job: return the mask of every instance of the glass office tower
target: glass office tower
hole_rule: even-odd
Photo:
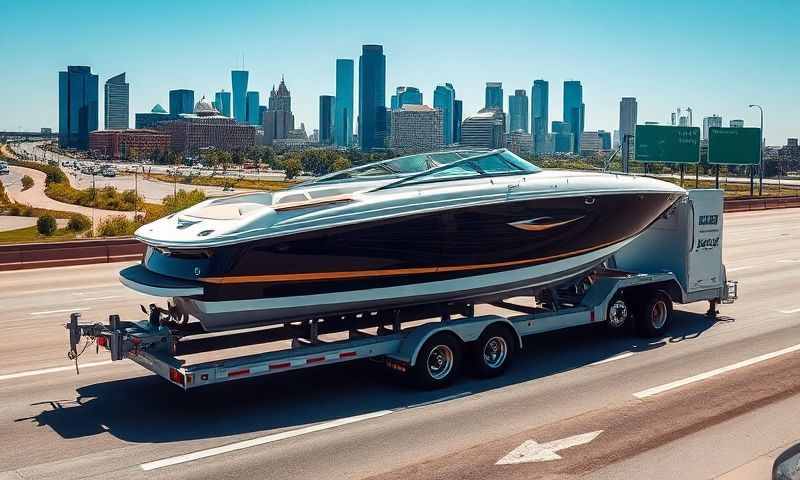
[[[385,93],[386,59],[381,45],[362,45],[362,54],[359,59],[359,139],[362,151],[370,151],[377,148],[385,148],[387,128],[387,114]]]
[[[233,108],[233,115],[235,120],[240,123],[247,123],[247,102],[246,98],[248,85],[248,78],[249,74],[247,71],[239,70],[234,70],[231,72],[232,86]]]
[[[125,73],[122,73],[107,80],[104,86],[105,101],[104,106],[104,125],[106,130],[123,130],[129,128],[129,85],[126,81]]]
[[[461,127],[463,115],[463,104],[461,100],[455,100],[454,103],[453,126],[453,143],[461,143]]]
[[[535,80],[532,89],[532,101],[531,110],[532,112],[531,125],[533,135],[534,149],[535,153],[543,153],[548,132],[549,118],[549,83],[544,80]]]
[[[519,130],[521,130],[527,133],[528,131],[528,98],[525,90],[515,90],[515,94],[513,96],[509,96],[509,131],[512,132]]]
[[[335,132],[335,142],[337,146],[347,147],[351,145],[353,133],[353,102],[354,80],[354,61],[351,59],[336,59],[336,89],[335,112],[334,126]]]
[[[501,82],[487,82],[485,92],[485,108],[490,109],[496,109],[503,112],[503,90]]]
[[[229,117],[231,116],[231,93],[223,90],[215,93],[215,104],[217,109],[221,115]]]
[[[332,144],[334,139],[334,120],[336,99],[334,96],[326,95],[319,96],[319,141],[321,144],[328,145]]]
[[[443,135],[443,141],[444,145],[448,145],[454,143],[453,134],[453,122],[455,95],[455,91],[451,84],[447,84],[437,86],[434,91],[434,107],[442,111]]]
[[[98,76],[91,73],[91,68],[87,66],[68,66],[67,71],[59,72],[59,145],[64,148],[88,149],[88,133],[98,129]]]
[[[584,130],[584,125],[585,107],[583,103],[583,95],[581,81],[564,81],[563,122],[570,124],[574,142],[573,149],[574,153],[579,153],[581,135]]]
[[[259,92],[255,91],[248,91],[246,95],[246,113],[247,123],[254,125],[260,125],[263,121],[259,118],[260,112],[260,101]]]
[[[175,116],[182,114],[191,114],[194,110],[194,90],[179,89],[169,91],[169,114]]]

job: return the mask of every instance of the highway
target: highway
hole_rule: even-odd
[[[729,278],[739,281],[740,298],[734,305],[722,305],[716,322],[705,318],[706,303],[678,307],[668,336],[652,340],[610,336],[595,328],[581,328],[529,338],[510,370],[501,378],[482,380],[466,377],[443,391],[418,391],[396,382],[379,366],[368,362],[327,367],[218,385],[186,393],[128,361],[109,363],[107,354],[88,349],[80,359],[80,376],[66,358],[67,340],[63,325],[71,311],[80,311],[85,320],[103,321],[109,313],[119,313],[123,319],[142,318],[138,305],[152,300],[118,285],[115,272],[129,264],[107,264],[0,273],[0,296],[4,309],[0,317],[0,437],[7,448],[0,449],[0,479],[143,478],[395,479],[550,478],[631,479],[768,478],[772,460],[784,449],[800,441],[800,327],[800,209],[725,214],[724,253]],[[480,305],[481,314],[497,309]]]

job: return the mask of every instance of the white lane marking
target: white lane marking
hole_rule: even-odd
[[[146,463],[140,465],[142,470],[148,471],[218,455],[262,445],[286,439],[333,428],[380,417],[394,412],[391,410],[383,410],[360,415],[343,418],[293,430],[269,435],[208,449]]]
[[[730,272],[728,273],[739,271],[746,270],[754,268],[754,266],[739,266],[741,267],[737,267],[727,268],[727,272]]]
[[[666,391],[711,378],[715,376],[741,368],[749,366],[793,352],[800,351],[800,343],[780,350],[755,357],[730,365],[712,370],[690,377],[640,391],[633,394],[637,398],[642,399],[660,394]]]
[[[593,366],[600,365],[622,359],[628,358],[634,355],[634,352],[627,352],[615,356],[598,361],[592,363],[587,366]]]
[[[777,263],[800,263],[800,259],[786,259],[784,260],[778,260]]]
[[[30,315],[36,316],[54,314],[58,313],[62,313],[91,310],[89,307],[75,307],[73,308],[61,309],[57,310],[43,311],[35,312],[31,312]]]
[[[114,283],[82,286],[78,287],[64,287],[33,290],[25,290],[21,293],[28,295],[43,293],[65,292],[74,290],[97,289],[116,287],[122,287],[121,283],[116,282]],[[16,293],[14,294],[3,294],[0,298],[12,298],[20,295]],[[81,295],[77,293],[74,295]]]
[[[792,314],[800,312],[800,308],[795,308],[797,309],[785,310],[781,310],[778,312],[785,314]]]
[[[111,296],[94,297],[82,298],[82,300],[87,301],[94,301],[105,300],[109,299],[120,298],[120,295],[109,295]]]
[[[59,372],[69,370],[74,370],[74,364],[69,366],[57,367],[36,370],[19,372],[10,374],[0,375],[0,381],[33,376]],[[113,361],[109,360],[105,361],[91,363],[79,364],[80,368],[88,368],[110,364]]]
[[[601,430],[573,436],[540,444],[533,440],[528,440],[513,450],[508,454],[496,462],[496,465],[504,465],[558,460],[563,458],[555,452],[565,449],[586,444],[591,442],[601,434],[604,430]]]

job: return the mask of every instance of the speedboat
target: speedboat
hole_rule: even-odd
[[[593,269],[642,232],[687,193],[680,187],[652,178],[599,172],[543,170],[504,149],[489,151],[449,151],[406,156],[365,165],[323,176],[282,191],[250,193],[208,200],[139,228],[134,237],[148,245],[142,263],[121,271],[121,281],[130,288],[149,295],[169,297],[181,315],[197,318],[205,331],[222,331],[362,312],[389,311],[409,306],[506,298],[521,290],[569,279]]]

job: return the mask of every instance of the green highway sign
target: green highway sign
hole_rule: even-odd
[[[635,150],[634,160],[640,162],[657,163],[676,163],[695,164],[700,162],[700,127],[692,127],[656,125],[636,125],[635,132]]]
[[[735,128],[709,127],[708,164],[733,165],[754,165],[760,163],[760,154],[761,132],[759,128]]]

